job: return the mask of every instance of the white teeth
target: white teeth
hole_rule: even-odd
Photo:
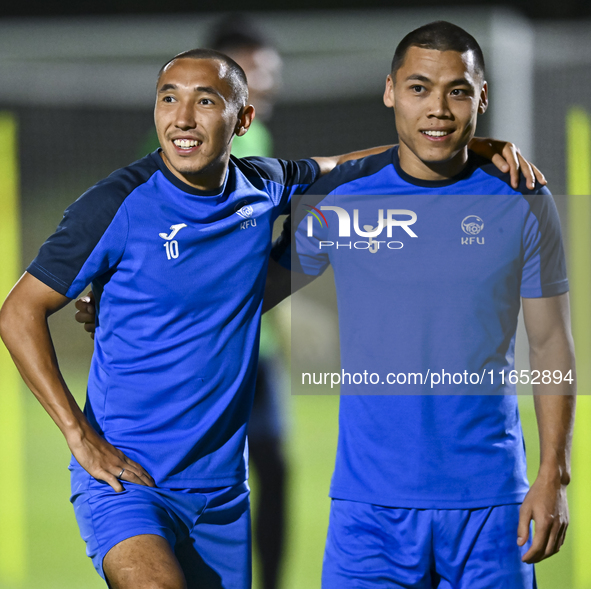
[[[440,137],[445,136],[451,133],[451,131],[422,131],[423,134],[434,137]]]
[[[179,147],[183,149],[189,149],[193,147],[197,146],[201,144],[201,142],[196,140],[181,139],[177,139],[173,141],[176,146]]]

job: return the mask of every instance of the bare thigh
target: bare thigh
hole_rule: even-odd
[[[113,547],[104,558],[103,565],[104,572],[109,584],[112,589],[186,589],[186,582],[181,568],[168,542],[162,536],[144,534],[132,537],[121,542]]]

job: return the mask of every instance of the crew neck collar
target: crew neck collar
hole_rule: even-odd
[[[429,188],[436,188],[450,186],[462,180],[471,174],[474,168],[473,155],[471,151],[468,151],[468,160],[464,168],[457,174],[449,178],[441,180],[432,180],[432,181],[415,178],[404,171],[401,167],[399,159],[399,146],[396,146],[393,152],[393,164],[398,174],[404,181],[417,186]]]
[[[229,166],[226,175],[226,176],[222,185],[220,188],[212,190],[201,190],[193,187],[179,179],[177,176],[172,173],[165,163],[161,154],[162,150],[163,149],[159,148],[150,154],[154,159],[165,177],[177,188],[189,194],[199,196],[219,196],[223,194],[227,183],[229,172]]]

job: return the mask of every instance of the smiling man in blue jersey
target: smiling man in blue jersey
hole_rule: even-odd
[[[68,208],[56,233],[48,239],[4,304],[0,318],[0,332],[25,380],[63,433],[72,452],[72,500],[88,555],[113,588],[250,587],[250,525],[245,450],[246,425],[252,404],[262,301],[273,223],[292,197],[342,160],[331,157],[289,162],[262,158],[230,160],[231,138],[245,134],[254,115],[243,70],[225,55],[207,50],[194,50],[175,57],[162,68],[158,78],[155,118],[161,149],[102,180]],[[100,317],[84,413],[79,409],[60,374],[45,318],[75,298],[89,282],[93,282]]]
[[[250,528],[246,462],[246,426],[252,404],[262,303],[274,221],[294,195],[303,191],[320,176],[350,158],[384,151],[380,148],[346,156],[295,161],[229,157],[233,136],[245,134],[254,116],[243,70],[225,55],[207,50],[194,50],[176,56],[163,67],[158,77],[155,119],[161,149],[99,182],[69,207],[55,234],[49,238],[5,302],[0,315],[0,333],[27,384],[62,431],[71,450],[72,502],[89,557],[113,589],[160,588],[164,589],[205,588],[245,589],[250,586]],[[90,281],[96,294],[99,321],[84,413],[79,409],[60,374],[46,318],[75,298]]]
[[[474,38],[452,23],[435,22],[411,32],[397,48],[383,98],[394,109],[400,145],[385,152],[340,166],[313,185],[301,200],[272,255],[286,267],[314,278],[332,264],[337,292],[342,365],[341,390],[338,449],[330,493],[332,501],[323,572],[323,589],[398,587],[408,589],[533,589],[536,581],[532,564],[560,550],[568,523],[567,487],[575,402],[574,359],[569,316],[568,287],[558,214],[548,189],[512,188],[508,177],[467,149],[479,116],[489,104],[482,52]],[[526,476],[525,454],[514,384],[510,384],[520,298],[530,346],[530,362],[541,448],[540,471],[530,490]],[[310,213],[314,206],[327,220],[319,224]]]

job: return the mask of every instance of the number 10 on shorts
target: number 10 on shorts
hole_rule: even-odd
[[[168,261],[169,260],[178,258],[179,254],[179,249],[177,240],[173,240],[163,244],[165,248]]]

